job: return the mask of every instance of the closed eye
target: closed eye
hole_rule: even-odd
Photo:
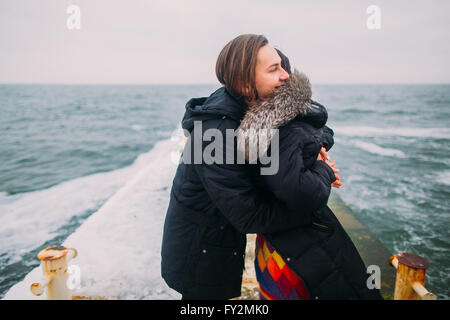
[[[272,64],[268,69],[269,69],[269,72],[273,72],[277,71],[277,70],[280,65],[279,63],[274,63],[276,64]]]

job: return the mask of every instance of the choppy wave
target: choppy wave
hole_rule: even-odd
[[[167,156],[173,148],[173,143],[170,139],[161,141],[155,145],[154,149],[140,159],[144,166],[135,167],[132,171],[127,172],[124,183],[104,204],[83,223],[81,227],[68,237],[63,245],[76,248],[79,254],[73,262],[81,269],[81,286],[72,294],[91,297],[104,297],[111,299],[179,299],[179,294],[167,287],[160,275],[160,249],[165,211],[167,207],[172,179],[176,169],[176,165],[170,161],[166,161]],[[26,276],[24,280],[14,285],[5,295],[5,299],[42,299],[31,294],[29,288],[31,282],[41,279],[41,268],[36,267]],[[130,262],[134,271],[130,273]],[[52,219],[57,219],[56,211]]]
[[[450,185],[450,170],[448,170],[438,174],[436,178],[436,181],[442,184],[449,185]]]
[[[406,156],[402,151],[394,149],[384,148],[381,147],[373,143],[366,142],[358,140],[353,140],[349,142],[355,146],[371,153],[383,156],[397,157],[401,158],[405,158]]]
[[[388,148],[384,148],[376,144],[355,139],[354,140],[350,139],[334,138],[335,143],[344,144],[348,144],[364,150],[376,155],[387,156],[392,157],[405,158],[406,154],[400,150]]]
[[[8,200],[8,196],[6,192],[0,192],[0,206],[2,203],[6,203]]]
[[[108,198],[112,195],[146,164],[150,158],[154,156],[152,150],[139,156],[131,166],[109,172],[94,174],[65,182],[47,189],[10,196],[5,193],[0,193],[0,240],[2,244],[0,253],[9,258],[11,264],[15,258],[20,260],[20,255],[16,255],[18,251],[25,252],[32,250],[55,237],[58,229],[77,217],[84,216],[87,212],[95,210]]]
[[[374,110],[367,109],[349,108],[350,109],[346,109],[339,111],[342,112],[344,114],[354,115],[367,114],[373,114],[377,112]]]
[[[143,128],[143,126],[138,124],[133,124],[135,125],[131,125],[131,128],[136,131],[141,131]]]
[[[0,152],[1,164],[0,196],[0,295],[37,265],[36,254],[44,246],[64,241],[68,235],[83,227],[103,233],[129,232],[139,245],[148,244],[156,246],[128,247],[136,261],[140,256],[138,251],[159,250],[159,234],[150,232],[145,238],[136,231],[154,224],[155,229],[161,229],[159,217],[151,215],[161,211],[167,200],[168,190],[159,192],[154,188],[170,188],[171,178],[160,185],[160,172],[173,153],[163,148],[157,162],[152,157],[154,151],[146,153],[153,142],[172,137],[172,130],[182,118],[185,103],[189,98],[209,95],[217,86],[45,86],[0,86],[0,98],[4,110],[0,125],[5,133]],[[448,125],[450,100],[450,90],[447,86],[330,86],[320,88],[320,102],[328,107],[330,124],[336,133],[332,157],[338,159],[344,184],[339,193],[366,225],[394,252],[412,250],[430,259],[432,265],[427,276],[427,288],[439,295],[449,296],[450,281],[444,276],[449,273],[447,216],[449,201],[450,162],[449,158],[450,130]],[[157,260],[139,266],[140,274],[145,274],[149,282],[136,285],[141,296],[150,297],[159,280]],[[104,252],[92,256],[104,269],[103,277],[118,263],[122,267],[124,262],[114,256],[110,261],[103,255],[116,247],[124,249],[128,243],[100,241]],[[124,222],[124,228],[104,229],[118,221]],[[61,153],[72,149],[93,151],[97,153]],[[112,204],[120,206],[123,216],[118,220]],[[97,220],[98,227],[90,220],[102,212],[104,219]],[[140,175],[136,188],[125,187]],[[144,155],[129,167],[138,154]],[[143,169],[151,162],[154,169]],[[132,276],[123,268],[125,277]],[[22,106],[18,115],[17,102]],[[80,258],[84,250],[80,244]],[[157,271],[149,271],[150,264]],[[148,186],[153,192],[144,192]],[[86,236],[86,242],[95,238]],[[29,292],[25,285],[23,292]]]
[[[390,136],[416,137],[423,138],[450,139],[450,128],[383,128],[379,127],[359,126],[333,126],[333,131],[334,129],[336,135],[342,135],[356,137]]]

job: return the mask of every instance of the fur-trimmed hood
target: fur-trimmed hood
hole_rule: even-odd
[[[309,80],[305,74],[301,73],[297,70],[294,71],[282,86],[278,87],[270,97],[250,106],[240,124],[238,132],[238,150],[245,153],[245,158],[251,162],[256,160],[255,156],[262,156],[268,147],[276,129],[278,129],[298,116],[303,118],[308,117],[320,127],[326,124],[327,116],[326,109],[321,105],[316,103],[311,100],[312,92]],[[261,143],[259,154],[255,151],[258,147],[258,143]],[[319,122],[316,118],[320,118]],[[255,152],[248,152],[251,150]]]

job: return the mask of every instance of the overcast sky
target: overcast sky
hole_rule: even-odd
[[[0,0],[0,83],[217,83],[214,67],[219,52],[228,41],[243,33],[264,34],[272,45],[284,51],[294,66],[308,75],[313,83],[450,83],[450,0],[403,1],[395,0],[382,1],[348,0],[344,1],[296,0],[289,1],[209,0],[202,1],[148,0]],[[381,13],[381,29],[369,30],[366,23],[370,15],[366,11],[370,5],[378,5]],[[80,29],[68,30],[67,21],[71,15],[66,12],[69,5],[76,5],[81,9]]]

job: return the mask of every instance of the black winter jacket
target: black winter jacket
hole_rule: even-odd
[[[223,147],[223,159],[232,154],[234,158],[234,164],[196,164],[192,158],[189,164],[183,162],[179,164],[174,179],[164,226],[161,256],[161,270],[162,276],[170,287],[181,293],[184,299],[227,299],[240,296],[241,284],[247,233],[270,233],[283,232],[295,227],[312,224],[312,211],[307,208],[288,209],[287,205],[262,186],[257,185],[251,173],[255,165],[238,164],[236,138],[233,136],[233,151]],[[237,129],[248,106],[223,86],[206,98],[193,98],[186,105],[186,110],[181,126],[190,132],[190,137],[186,144],[184,154],[188,148],[194,149],[195,142],[200,140],[203,151],[211,142],[199,137],[194,128],[194,121],[202,121],[202,131],[213,128],[222,131],[226,146],[226,129]],[[329,176],[332,171],[326,164],[317,162],[317,170]],[[287,160],[280,158],[280,163]]]
[[[292,271],[302,279],[311,297],[318,299],[382,299],[378,289],[368,289],[366,267],[351,240],[327,204],[331,188],[331,183],[335,181],[334,173],[330,170],[322,170],[323,161],[316,161],[322,145],[328,150],[333,146],[333,131],[325,126],[328,116],[325,107],[311,100],[311,91],[308,79],[296,71],[290,77],[283,86],[279,88],[274,96],[250,108],[240,125],[240,141],[247,141],[237,145],[242,148],[246,144],[256,148],[258,139],[254,134],[246,134],[252,130],[266,128],[279,129],[279,145],[280,169],[275,175],[260,175],[258,168],[253,168],[253,173],[259,186],[263,186],[286,204],[290,210],[308,209],[313,212],[311,223],[283,231],[263,233],[265,237],[281,256]]]
[[[260,165],[236,164],[237,146],[231,150],[224,148],[224,158],[232,152],[235,164],[194,164],[180,163],[175,176],[165,222],[162,247],[162,276],[170,287],[183,294],[183,299],[227,299],[240,295],[241,282],[247,233],[263,233],[293,271],[304,281],[311,296],[321,299],[376,299],[380,297],[378,291],[369,291],[365,285],[367,276],[363,262],[348,236],[326,204],[335,175],[329,166],[322,161],[315,161],[322,144],[328,149],[332,146],[332,131],[324,126],[324,107],[313,102],[317,109],[312,108],[280,127],[280,166],[276,175],[260,176]],[[218,128],[226,138],[225,129],[238,129],[247,109],[246,104],[224,88],[220,88],[209,97],[192,99],[187,103],[182,125],[191,134],[185,148],[193,148],[197,136],[193,127],[196,120],[202,121],[202,132],[211,128]],[[209,145],[210,141],[201,141],[202,151]],[[297,121],[306,117],[308,121]]]

